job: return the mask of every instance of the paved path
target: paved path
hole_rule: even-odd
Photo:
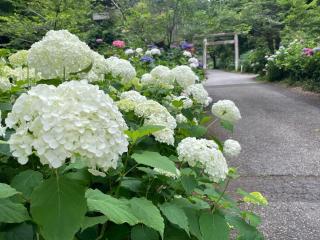
[[[234,101],[241,111],[242,119],[237,125],[233,134],[228,133],[213,126],[209,132],[218,135],[224,139],[231,137],[237,140],[241,143],[243,150],[239,158],[231,162],[230,166],[238,166],[242,177],[231,187],[235,188],[240,186],[249,191],[259,191],[268,197],[269,206],[258,210],[264,220],[261,228],[265,235],[266,239],[279,240],[320,240],[320,97],[315,95],[309,95],[274,85],[256,82],[254,75],[230,73],[219,71],[209,71],[206,87],[214,101],[221,99],[229,99]]]

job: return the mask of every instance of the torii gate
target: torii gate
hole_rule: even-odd
[[[239,45],[238,34],[236,33],[216,33],[208,36],[217,37],[224,37],[233,36],[233,39],[229,40],[222,40],[210,42],[208,42],[207,38],[204,38],[203,43],[203,68],[206,69],[207,69],[207,46],[222,45],[230,44],[234,44],[235,54],[235,70],[238,71],[239,67]]]

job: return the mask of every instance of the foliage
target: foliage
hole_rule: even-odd
[[[227,188],[231,180],[237,179],[236,169],[227,167],[223,146],[219,141],[201,139],[207,132],[206,123],[213,118],[228,130],[232,129],[241,116],[237,107],[230,101],[215,103],[213,108],[215,117],[208,116],[206,107],[210,101],[204,89],[199,92],[185,93],[184,86],[177,83],[173,74],[170,88],[142,84],[138,77],[123,82],[121,76],[111,74],[115,69],[110,60],[90,50],[87,54],[95,56],[89,69],[70,74],[69,78],[45,79],[39,73],[39,79],[31,79],[30,75],[23,79],[11,79],[10,88],[2,89],[0,103],[2,115],[0,130],[5,130],[5,136],[0,136],[0,234],[7,239],[14,239],[13,236],[23,236],[23,239],[61,240],[126,239],[187,239],[194,240],[229,239],[232,231],[239,239],[263,239],[262,235],[257,229],[261,219],[252,212],[240,210],[242,205],[267,205],[266,201],[260,193],[247,193],[240,189],[236,200],[227,195]],[[155,64],[165,64],[171,67],[184,61],[182,56],[170,59],[170,54],[162,51]],[[95,67],[98,61],[108,69],[99,79],[88,83],[80,80],[101,69]],[[139,72],[138,76],[149,72],[150,66],[141,65],[138,56],[127,57]],[[106,159],[96,166],[100,156],[105,153],[118,163],[109,168],[102,168],[110,159]],[[1,78],[9,78],[11,65],[6,61],[1,67]],[[239,154],[240,144],[234,142],[230,145],[233,156]],[[203,103],[196,102],[196,93],[202,93],[208,101]],[[176,123],[174,117],[181,113],[186,117],[183,123]],[[172,132],[167,129],[172,130],[174,142],[165,143],[165,137]],[[26,158],[18,163],[19,151],[26,151]],[[98,109],[101,105],[110,107],[110,113]],[[124,68],[128,68],[128,62],[115,61]],[[112,50],[124,57],[124,49],[116,49]],[[81,57],[74,60],[69,54],[64,57],[73,61],[82,61]],[[59,120],[67,120],[63,128],[59,128]],[[119,103],[124,100],[129,107],[123,109]],[[195,143],[191,146],[180,144],[190,140]],[[166,80],[172,71],[169,67],[165,72]],[[105,122],[96,122],[99,116],[104,116]],[[161,124],[154,125],[147,124],[153,119]],[[41,100],[48,104],[52,107],[41,107]],[[116,131],[122,135],[126,134],[126,138],[117,138]],[[37,102],[27,111],[28,103]],[[37,116],[39,109],[48,112]],[[51,114],[55,114],[55,119],[46,120]],[[160,71],[158,78],[160,84],[163,78]],[[17,152],[11,152],[13,146],[19,148]],[[109,148],[115,144],[123,149]],[[79,149],[73,147],[81,142]],[[52,57],[57,52],[48,52]],[[123,128],[118,128],[116,123],[121,124]],[[57,141],[64,144],[60,146],[56,145]],[[60,95],[60,89],[67,90]],[[191,104],[184,104],[187,98]],[[63,63],[57,61],[58,68]],[[57,66],[51,63],[48,68]],[[64,116],[58,114],[65,110]],[[202,84],[198,79],[197,87]],[[182,71],[178,77],[184,76]],[[41,88],[44,92],[36,92]],[[28,130],[21,130],[25,126]]]

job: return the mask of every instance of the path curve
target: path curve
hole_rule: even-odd
[[[241,111],[242,119],[237,125],[233,134],[228,133],[214,126],[208,131],[219,136],[223,139],[234,138],[241,143],[243,150],[239,158],[231,162],[230,166],[239,166],[239,171],[242,176],[231,188],[235,188],[240,186],[249,191],[259,191],[269,198],[269,206],[258,210],[264,220],[261,228],[265,235],[266,239],[277,240],[320,240],[320,96],[299,92],[277,85],[262,83],[255,81],[255,75],[232,73],[215,70],[206,72],[208,79],[204,85],[215,102],[220,99],[229,99],[234,101]]]

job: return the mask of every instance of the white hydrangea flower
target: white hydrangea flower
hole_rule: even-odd
[[[105,76],[108,72],[109,71],[107,62],[105,58],[101,55],[98,53],[94,51],[91,51],[90,54],[92,61],[92,66],[91,70],[87,73],[81,74],[79,74],[79,77],[83,79],[87,79],[89,82],[93,82],[100,81],[104,80]]]
[[[142,55],[143,53],[143,49],[141,48],[137,48],[135,51],[137,54]]]
[[[184,51],[183,54],[183,56],[190,58],[192,57],[192,53],[188,51]]]
[[[144,101],[148,100],[147,99],[146,97],[142,95],[139,92],[132,90],[124,92],[123,91],[120,95],[120,99],[127,99],[137,103]]]
[[[176,174],[157,168],[152,169],[159,174],[162,175],[175,179],[179,178],[181,175],[180,171],[177,168],[176,170]]]
[[[229,139],[225,141],[223,147],[223,152],[226,157],[232,158],[236,157],[240,154],[241,150],[241,146],[238,141],[230,139]]]
[[[2,114],[0,110],[0,137],[4,137],[5,135],[6,129],[3,125],[2,127],[2,119],[1,114]]]
[[[173,85],[174,83],[174,77],[171,70],[168,67],[160,65],[152,69],[150,73],[153,79],[154,83],[160,85],[158,84],[162,84]]]
[[[141,84],[146,85],[154,84],[153,83],[154,81],[152,75],[149,73],[145,73],[147,74],[143,74],[141,78]]]
[[[151,55],[161,55],[161,53],[160,49],[156,48],[154,48],[150,50]]]
[[[10,74],[10,77],[12,77],[14,81],[18,81],[30,79],[35,80],[40,80],[41,76],[41,74],[40,73],[36,73],[35,69],[26,67],[18,67],[14,69],[13,68]]]
[[[34,152],[39,158],[42,164],[47,164],[53,168],[57,168],[63,165],[69,157],[73,163],[80,156],[89,168],[94,170],[99,169],[106,171],[110,168],[116,168],[120,157],[123,153],[127,151],[128,141],[124,132],[127,128],[126,124],[121,114],[111,98],[102,91],[96,86],[87,83],[87,81],[70,81],[62,84],[57,87],[50,85],[38,85],[32,88],[28,92],[21,95],[16,101],[11,112],[5,120],[7,127],[15,129],[15,133],[10,136],[9,143],[13,156],[17,157],[20,164],[24,164],[28,162],[28,157]]]
[[[211,98],[209,98],[208,93],[205,89],[201,83],[197,83],[199,84],[195,84],[191,85],[184,90],[183,95],[185,95],[192,98],[195,102],[204,106],[208,106],[210,103]]]
[[[27,64],[28,55],[28,51],[26,50],[21,50],[11,55],[8,59],[10,64],[15,67],[19,67],[26,66]]]
[[[152,56],[151,50],[147,50],[145,53],[145,55],[150,56]]]
[[[178,66],[173,69],[172,70],[175,80],[183,89],[184,87],[184,89],[193,84],[195,84],[195,82],[197,78],[196,74],[194,73],[190,67],[185,65],[180,65],[182,66]]]
[[[176,122],[179,123],[184,123],[188,122],[188,120],[183,114],[180,114],[176,115]]]
[[[28,60],[28,64],[30,68],[34,68],[36,72],[40,72],[43,79],[63,78],[65,76],[68,80],[70,73],[76,73],[88,67],[92,63],[91,50],[86,43],[80,41],[78,37],[72,34],[66,30],[61,30],[57,31],[51,30],[43,37],[43,39],[37,42],[32,45],[29,51]]]
[[[0,92],[5,92],[11,89],[11,84],[9,80],[10,79],[5,78],[7,77],[1,77],[0,75]]]
[[[106,60],[109,70],[111,73],[113,77],[119,77],[122,81],[123,83],[127,83],[134,79],[136,76],[136,71],[134,67],[132,66],[130,62],[124,59],[120,59],[116,57],[111,57]]]
[[[199,64],[197,63],[190,63],[190,65],[188,65],[192,68],[198,68],[199,66]]]
[[[197,63],[198,65],[199,62],[197,58],[193,57],[189,59],[188,62],[191,63]]]
[[[170,114],[166,108],[157,102],[153,100],[147,100],[137,104],[134,111],[137,116],[144,118],[144,125],[157,125],[164,126],[165,129],[153,133],[153,135],[157,141],[170,145],[174,145],[174,130],[177,126],[175,118]]]
[[[181,161],[187,162],[192,168],[198,164],[203,167],[204,171],[213,181],[218,182],[225,179],[227,175],[228,171],[228,167],[225,159],[223,155],[219,149],[218,151],[218,145],[212,140],[202,139],[198,139],[191,137],[189,137],[182,140],[178,145],[177,150],[180,162]]]
[[[239,110],[232,100],[219,100],[219,101],[213,104],[212,107],[212,114],[219,118],[230,122],[234,124],[235,123],[241,119],[241,115]]]
[[[125,55],[130,55],[134,54],[135,51],[132,49],[130,48],[125,50]]]
[[[137,103],[128,99],[122,99],[116,102],[116,103],[118,107],[121,111],[126,112],[134,111],[137,104]]]

